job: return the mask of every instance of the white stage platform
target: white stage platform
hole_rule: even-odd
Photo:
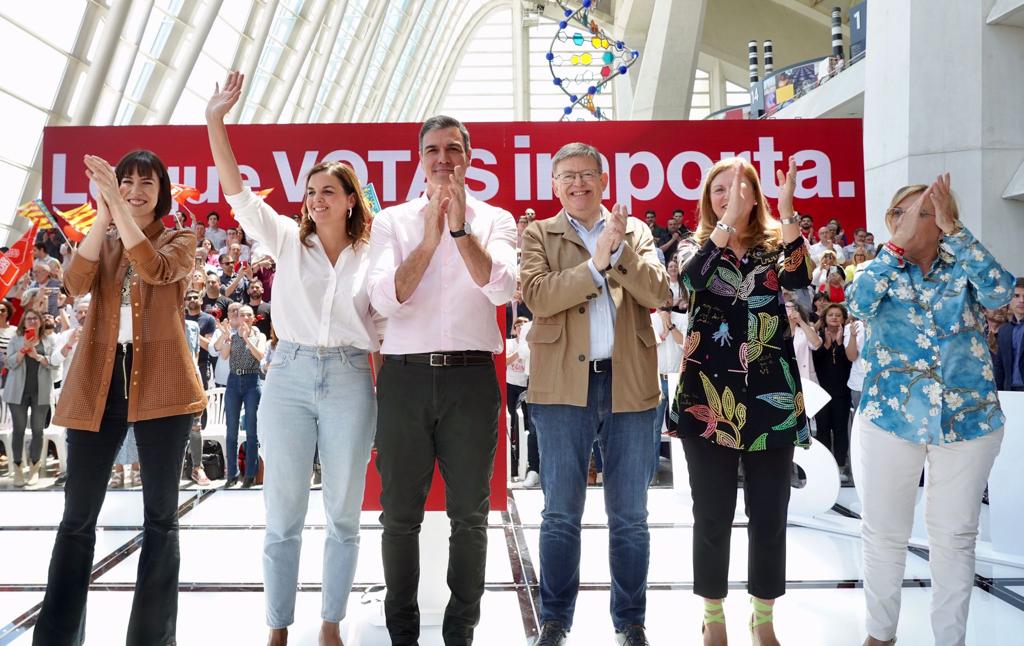
[[[262,643],[265,638],[260,550],[263,536],[262,491],[217,490],[181,492],[181,585],[178,642],[184,645],[206,643]],[[812,527],[792,525],[789,532],[788,591],[777,607],[776,628],[783,645],[860,644],[863,634],[860,547],[856,520],[831,511]],[[543,500],[539,490],[512,489],[509,513],[491,513],[486,593],[476,643],[496,646],[529,644],[537,630],[537,549]],[[31,622],[42,598],[47,565],[62,507],[62,491],[0,491],[0,612],[0,645],[31,643]],[[675,491],[663,487],[651,490],[649,509],[652,541],[647,624],[652,645],[698,643],[702,606],[692,591],[690,511]],[[123,644],[138,552],[112,557],[139,535],[141,520],[141,491],[109,492],[97,539],[96,562],[108,565],[95,576],[88,604],[87,645]],[[1017,644],[1024,631],[1024,568],[979,560],[968,631],[968,643],[989,646]],[[607,536],[600,488],[590,488],[584,520],[582,586],[569,645],[614,644],[609,611]],[[377,514],[365,513],[361,559],[342,635],[347,646],[382,646],[390,643],[385,629],[371,624],[372,603],[363,604],[363,591],[382,582]],[[323,522],[320,491],[313,491],[303,547],[296,623],[292,629],[292,644],[313,644],[318,630]],[[926,554],[909,553],[899,643],[903,646],[932,644],[928,620],[930,585]],[[734,530],[730,596],[725,606],[732,640],[744,644],[749,607],[743,585],[746,577],[746,537],[741,505]],[[423,628],[422,646],[442,645],[439,627]],[[849,510],[858,509],[854,489],[842,489],[839,503]],[[982,540],[986,540],[988,510],[984,511]]]

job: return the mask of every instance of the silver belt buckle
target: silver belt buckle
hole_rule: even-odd
[[[601,370],[598,368],[598,364],[600,360],[596,360],[592,362],[591,361],[592,371],[595,373],[602,373],[606,371]]]
[[[446,355],[439,353],[431,353],[429,357],[431,367],[444,367],[446,364]]]

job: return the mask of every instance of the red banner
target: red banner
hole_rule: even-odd
[[[532,206],[541,218],[557,213],[560,204],[552,197],[550,159],[561,145],[578,140],[595,145],[606,158],[610,179],[605,203],[622,202],[637,216],[652,208],[663,225],[674,209],[683,208],[687,225],[693,227],[702,178],[714,161],[736,155],[745,156],[758,168],[766,196],[776,198],[778,190],[773,173],[795,154],[799,167],[796,209],[814,215],[817,226],[837,217],[848,231],[865,223],[861,121],[854,119],[814,120],[583,122],[561,123],[469,123],[474,162],[468,172],[468,187],[475,196],[517,214]],[[298,213],[304,193],[304,175],[312,165],[326,158],[349,161],[363,181],[372,183],[383,207],[413,198],[421,193],[425,180],[418,163],[418,124],[371,124],[251,125],[228,127],[233,145],[245,179],[254,188],[275,188],[267,201],[282,213]],[[196,187],[200,197],[187,200],[188,208],[202,217],[211,209],[220,212],[223,227],[231,219],[220,190],[204,126],[135,126],[131,127],[47,127],[44,132],[43,196],[47,204],[59,207],[78,206],[87,200],[87,180],[81,160],[85,153],[100,155],[112,163],[136,147],[152,149],[167,163],[173,182]]]

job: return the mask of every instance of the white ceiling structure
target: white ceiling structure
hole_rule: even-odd
[[[206,97],[230,69],[241,69],[248,78],[241,104],[230,116],[237,123],[282,123],[418,121],[440,110],[468,121],[521,120],[558,120],[567,101],[552,83],[544,56],[556,31],[561,9],[553,0],[52,0],[0,3],[0,55],[6,64],[0,76],[0,107],[5,131],[0,139],[0,203],[5,204],[1,223],[9,223],[17,205],[39,195],[42,127],[57,125],[138,125],[202,123]],[[848,8],[851,0],[684,0],[699,9],[699,24],[686,30],[697,54],[681,64],[682,103],[671,106],[673,118],[700,118],[727,105],[745,103],[747,39],[776,39],[776,66],[828,52],[828,14],[832,5]],[[661,47],[672,48],[670,26],[652,24],[652,17],[676,0],[599,0],[594,15],[607,30],[656,64]],[[595,101],[611,118],[630,118],[635,81],[620,79]],[[820,31],[820,38],[808,43],[808,26]],[[792,33],[792,48],[777,44]],[[659,45],[645,52],[648,38]],[[656,85],[672,86],[672,78]]]

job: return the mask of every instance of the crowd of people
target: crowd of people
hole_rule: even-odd
[[[417,146],[428,187],[423,196],[372,215],[352,167],[327,161],[310,168],[300,217],[284,218],[244,185],[223,120],[241,96],[242,76],[234,71],[209,100],[206,123],[221,185],[241,227],[221,229],[217,213],[169,229],[170,178],[154,153],[135,150],[116,164],[86,155],[86,173],[99,189],[96,224],[77,248],[61,248],[49,232],[41,237],[32,274],[0,304],[6,402],[16,433],[7,462],[18,486],[36,484],[45,461],[41,432],[51,421],[69,430],[65,506],[33,639],[36,644],[81,643],[97,519],[107,485],[144,482],[145,525],[128,644],[174,644],[179,553],[175,510],[185,452],[194,482],[208,486],[202,437],[211,387],[223,387],[227,431],[226,486],[252,487],[263,474],[266,521],[263,561],[270,646],[283,645],[294,620],[300,549],[311,475],[321,471],[326,512],[320,644],[337,645],[357,562],[365,470],[374,447],[381,488],[385,623],[395,645],[418,642],[419,533],[434,466],[441,468],[451,529],[447,582],[452,592],[441,629],[446,645],[469,645],[480,617],[487,547],[487,517],[501,403],[493,356],[505,349],[514,474],[525,459],[525,485],[539,484],[545,498],[539,545],[540,646],[562,645],[572,627],[580,573],[582,517],[588,484],[601,480],[608,519],[612,620],[619,645],[646,646],[645,615],[650,550],[646,492],[656,478],[664,433],[681,438],[692,492],[694,592],[704,599],[703,641],[711,646],[727,643],[724,613],[737,486],[742,478],[748,518],[750,629],[754,643],[774,646],[773,608],[786,589],[786,524],[795,453],[816,438],[832,451],[847,480],[855,476],[862,502],[868,646],[893,643],[914,498],[923,464],[930,464],[927,512],[935,598],[931,621],[938,644],[963,644],[981,498],[1005,424],[995,389],[1024,390],[1024,282],[1012,278],[960,222],[948,175],[897,191],[885,216],[891,240],[875,249],[871,233],[858,228],[850,242],[837,221],[818,228],[794,206],[796,160],[776,175],[781,194],[774,212],[749,161],[728,158],[713,165],[703,185],[693,232],[676,210],[661,229],[654,211],[642,219],[600,201],[609,180],[599,150],[585,143],[566,144],[552,157],[552,185],[561,208],[547,219],[528,209],[519,219],[466,193],[465,174],[472,159],[469,131],[455,119],[437,115],[422,125]],[[803,383],[815,380],[832,398],[812,421],[806,415]],[[493,309],[507,304],[504,341]],[[244,465],[238,460],[240,427],[246,432]]]

